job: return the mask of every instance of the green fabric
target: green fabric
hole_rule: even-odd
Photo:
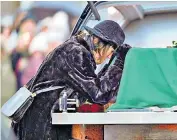
[[[169,107],[173,107],[171,106],[177,105],[177,49],[173,48],[158,49],[144,48],[132,48],[128,53],[126,57],[123,74],[122,77],[117,98],[116,103],[111,106],[108,110],[112,111],[118,109],[139,108],[143,108],[152,106],[156,106],[164,108]]]

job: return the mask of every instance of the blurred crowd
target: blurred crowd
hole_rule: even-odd
[[[43,19],[37,22],[36,17],[30,13],[26,12],[22,12],[18,13],[11,24],[1,24],[1,62],[6,57],[8,57],[11,67],[14,77],[15,75],[16,87],[16,91],[22,86],[26,84],[35,74],[37,70],[47,54],[62,43],[68,38],[70,33],[69,22],[69,17],[67,13],[63,11],[59,11],[50,17],[46,17]]]

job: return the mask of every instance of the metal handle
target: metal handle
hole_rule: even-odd
[[[94,15],[96,20],[100,21],[100,16],[95,6],[92,1],[88,1],[88,5],[89,4],[92,11]]]

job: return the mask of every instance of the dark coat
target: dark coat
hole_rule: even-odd
[[[87,44],[84,40],[79,40],[75,38],[77,37],[73,37],[58,47],[47,56],[40,67],[34,82],[29,84],[29,89],[33,92],[46,87],[54,86],[58,85],[65,86],[65,90],[69,89],[69,88],[74,90],[72,94],[68,95],[68,96],[72,97],[77,94],[81,103],[82,103],[88,99],[91,102],[102,104],[106,104],[112,97],[116,95],[120,80],[122,72],[122,70],[119,66],[120,62],[116,60],[114,64],[105,72],[100,73],[98,77],[95,73],[96,65],[92,55]],[[27,111],[22,120],[18,123],[12,125],[17,135],[20,140],[67,140],[71,138],[71,127],[65,126],[52,126],[51,121],[51,114],[50,114],[54,104],[61,94],[62,89],[60,90],[52,91],[40,94],[41,95],[36,96],[34,102]]]

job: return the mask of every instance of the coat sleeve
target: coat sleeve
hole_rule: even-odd
[[[122,70],[117,66],[113,64],[102,76],[98,78],[94,71],[95,71],[94,67],[93,62],[90,56],[90,52],[86,51],[84,47],[78,47],[74,49],[69,53],[66,61],[68,66],[70,67],[70,71],[68,73],[67,83],[74,89],[83,94],[86,96],[89,96],[94,103],[103,104],[104,104],[108,103],[110,99],[115,96],[115,94],[119,85],[119,82],[121,78]]]

